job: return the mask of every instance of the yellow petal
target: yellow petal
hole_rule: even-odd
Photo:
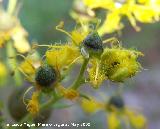
[[[139,21],[145,23],[149,23],[154,22],[154,18],[156,14],[152,8],[145,6],[137,6],[139,5],[135,6],[135,7],[133,11],[135,18]]]
[[[133,126],[137,129],[141,129],[145,127],[146,125],[146,118],[141,114],[136,113],[132,111],[128,111],[127,114],[129,118],[130,123],[131,121],[132,126]]]
[[[7,70],[6,66],[2,63],[0,61],[0,84],[3,84],[5,81],[7,74]]]
[[[83,99],[82,98],[81,105],[82,109],[87,113],[93,113],[97,112],[97,111],[102,109],[102,105],[98,102],[92,98],[89,99],[91,100]]]
[[[120,125],[120,121],[117,117],[117,114],[114,112],[110,113],[109,113],[107,118],[108,128],[111,129],[118,129]]]
[[[34,92],[31,99],[28,104],[27,107],[27,109],[33,116],[38,114],[40,109],[39,100],[38,102],[39,92]]]
[[[100,68],[102,69],[110,80],[118,82],[123,82],[124,80],[133,76],[138,72],[140,71],[141,67],[141,66],[137,60],[138,56],[142,55],[140,54],[142,53],[133,50],[129,50],[120,48],[106,48],[101,58],[101,64]]]
[[[117,12],[109,12],[107,15],[105,20],[101,27],[98,29],[99,34],[102,35],[106,33],[111,33],[115,31],[120,30],[123,26],[121,22],[120,23],[121,18],[120,14]]]
[[[71,32],[72,37],[74,40],[74,42],[75,40],[77,44],[75,45],[80,45],[84,39],[88,34],[88,32],[84,32],[83,30],[83,32],[76,30],[75,30]]]
[[[114,4],[113,0],[83,0],[84,4],[89,7],[92,8],[102,8],[109,9],[114,8]]]
[[[46,57],[48,64],[53,66],[56,67],[60,68],[70,65],[76,58],[80,56],[80,54],[78,48],[74,47],[75,46],[64,45],[63,47],[62,45],[60,49],[58,49],[48,50],[46,53]]]
[[[91,67],[87,69],[89,75],[90,83],[93,85],[90,85],[94,87],[92,88],[99,88],[99,87],[101,84],[106,78],[105,73],[102,72],[104,71],[101,71],[99,64],[99,62],[95,59],[94,59],[90,61],[91,63],[89,64],[93,65]]]
[[[31,50],[31,48],[29,44],[29,43],[26,38],[27,34],[25,30],[20,26],[19,26],[15,27],[15,28],[12,33],[12,37],[14,42],[14,46],[17,50],[17,51],[21,53],[25,53]]]
[[[30,59],[26,59],[25,61],[21,63],[19,67],[22,69],[25,74],[30,75],[30,76],[35,74],[35,69],[32,64],[33,64],[32,60]]]
[[[68,89],[60,85],[58,85],[57,88],[58,92],[66,98],[71,100],[76,99],[79,95],[79,94],[76,90],[72,89]]]
[[[1,49],[4,45],[6,41],[10,39],[10,33],[11,32],[7,31],[6,32],[0,31],[0,47]]]

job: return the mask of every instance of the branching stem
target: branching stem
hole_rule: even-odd
[[[81,84],[83,77],[85,71],[89,60],[89,58],[85,59],[84,60],[80,70],[79,74],[76,80],[75,79],[75,83],[74,81],[72,86],[71,87],[71,88],[77,90],[81,85]]]

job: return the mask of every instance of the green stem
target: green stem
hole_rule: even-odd
[[[47,100],[49,101],[45,103],[40,106],[40,111],[42,111],[50,107],[50,105],[52,105],[58,101],[59,100],[63,98],[63,96],[57,96],[56,99],[53,97],[49,100]],[[29,113],[19,122],[17,123],[22,124],[25,122],[27,122],[31,117],[32,119],[32,115]],[[11,129],[17,129],[20,127],[11,127]],[[9,129],[10,129],[10,128],[9,127]]]
[[[71,87],[71,88],[76,90],[77,89],[80,87],[83,77],[85,71],[88,63],[89,59],[84,59],[84,61],[80,70],[79,74],[77,78]]]
[[[53,96],[48,102],[47,102],[41,105],[40,107],[40,111],[44,110],[45,109],[49,108],[49,106],[53,104],[59,100],[63,98],[60,96],[55,99]],[[28,119],[28,118],[32,117],[31,114],[29,114],[25,116],[24,119],[22,119],[21,123],[27,121]]]
[[[21,86],[22,85],[22,81],[21,76],[18,70],[15,70],[17,66],[17,61],[15,57],[16,57],[16,53],[13,47],[13,44],[10,40],[6,45],[6,50],[8,58],[7,62],[8,60],[8,65],[11,71],[11,72],[15,72],[14,75],[14,79],[17,86]],[[11,60],[10,57],[13,57]]]
[[[16,8],[17,2],[17,0],[9,0],[8,7],[7,8],[7,12],[12,15],[14,12]]]
[[[77,89],[80,87],[83,77],[85,71],[88,63],[89,59],[84,59],[83,63],[78,76],[77,78],[71,87],[72,88],[76,90]],[[64,97],[62,96],[58,96],[58,95],[54,93],[54,96],[53,94],[54,98],[53,96],[49,101],[45,103],[40,106],[40,111],[41,111],[48,108],[52,105]],[[22,124],[25,122],[29,121],[30,118],[32,118],[32,115],[28,113],[19,123]],[[12,129],[16,129],[19,127],[12,127]]]

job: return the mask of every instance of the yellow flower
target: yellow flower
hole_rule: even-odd
[[[142,129],[146,127],[146,119],[142,114],[138,114],[133,111],[133,110],[126,108],[122,111],[119,111],[121,110],[115,112],[111,112],[107,114],[107,118],[108,128],[110,129],[114,129],[123,128],[123,124],[126,125],[128,125],[130,127],[134,127],[136,129]],[[122,119],[125,122],[123,123],[122,124]]]
[[[109,129],[114,129],[125,128],[127,124],[128,127],[134,127],[136,129],[144,129],[142,128],[146,127],[146,120],[144,116],[142,114],[138,113],[132,109],[129,108],[125,105],[124,104],[122,109],[122,107],[123,99],[118,97],[117,99],[115,96],[113,101],[113,96],[111,96],[108,102],[100,102],[94,99],[96,98],[92,97],[88,100],[83,98],[81,101],[81,106],[83,110],[87,113],[94,113],[98,111],[104,111],[106,115],[106,119],[107,123]],[[114,110],[110,110],[109,106],[111,106],[110,104],[114,105]],[[111,101],[112,98],[112,103]],[[123,124],[122,122],[123,120]]]
[[[155,13],[153,9],[146,6],[136,5],[137,6],[133,6],[134,11],[133,12],[133,13],[135,17],[139,22],[146,23],[150,23],[154,22]]]
[[[27,34],[27,32],[23,29],[21,25],[17,25],[13,30],[11,36],[14,42],[14,46],[17,50],[17,51],[21,53],[25,53],[31,50],[31,48],[27,39],[26,40]]]
[[[149,0],[143,1],[145,0],[139,0],[139,3],[134,0],[127,0],[123,1],[119,0],[83,0],[84,3],[87,7],[92,9],[97,8],[102,8],[106,10],[107,11],[106,15],[106,19],[105,19],[103,24],[102,25],[99,29],[98,32],[102,35],[106,33],[111,33],[115,31],[120,30],[123,26],[122,20],[124,16],[126,16],[130,22],[131,24],[137,31],[141,29],[136,25],[136,20],[143,23],[151,23],[156,21],[159,20],[160,14],[160,4],[159,0]]]
[[[90,97],[89,101],[88,99],[82,99],[81,102],[81,106],[83,110],[87,113],[94,113],[102,109],[103,105],[102,107],[103,104],[102,104],[94,99],[95,98]]]
[[[31,101],[30,99],[27,106],[27,110],[34,116],[38,114],[40,109],[39,105],[40,107],[38,99],[39,95],[39,92],[34,92],[32,96]]]
[[[1,61],[0,63],[0,84],[3,84],[5,81],[7,74],[7,70],[5,66]]]
[[[6,32],[0,31],[0,48],[2,48],[4,46],[5,42],[9,40],[10,36],[9,32],[8,31]]]
[[[106,19],[103,24],[98,30],[99,33],[102,34],[107,33],[111,33],[115,31],[115,30],[119,30],[123,28],[123,24],[119,21],[121,21],[121,15],[117,12],[110,12],[112,13],[108,13],[106,17]]]
[[[84,39],[85,38],[86,38],[88,34],[92,31],[93,31],[94,28],[90,28],[88,22],[86,23],[82,21],[82,23],[80,20],[80,26],[75,27],[75,29],[70,32],[67,32],[67,31],[63,29],[64,25],[64,23],[62,20],[56,27],[57,30],[62,32],[66,34],[67,36],[71,38],[72,42],[73,47],[74,46],[78,46],[78,48]]]
[[[91,83],[94,88],[99,88],[99,87],[103,81],[108,79],[112,81],[119,82],[123,82],[125,79],[133,77],[133,76],[141,70],[141,66],[139,62],[137,60],[138,57],[143,55],[142,53],[134,50],[129,50],[124,48],[118,47],[120,48],[116,48],[112,47],[114,48],[106,48],[100,58],[101,59],[90,59],[90,63],[89,61],[90,66],[88,69],[89,78],[89,82]]]
[[[4,46],[4,45],[10,38],[11,32],[13,28],[13,27],[15,24],[15,19],[10,16],[6,13],[4,11],[0,10],[0,20],[1,18],[0,25],[0,48]]]
[[[92,19],[94,19],[95,14],[93,10],[92,12],[92,10],[85,7],[83,2],[81,1],[83,0],[76,0],[74,1],[73,2],[73,8],[70,13],[71,17],[77,21],[82,21],[86,23],[90,21]]]
[[[67,89],[62,86],[58,86],[57,88],[60,94],[61,94],[66,98],[72,100],[77,99],[75,98],[79,97],[79,94],[76,90],[72,89]]]
[[[73,62],[74,62],[74,60],[80,56],[80,53],[78,48],[70,45],[68,44],[69,45],[65,45],[57,46],[57,49],[53,48],[53,49],[47,51],[46,54],[46,59],[48,64],[57,68],[58,67],[60,69],[65,67],[69,65]]]
[[[147,122],[145,117],[141,114],[138,114],[132,111],[128,110],[126,110],[126,114],[128,117],[130,121],[132,126],[137,129],[141,129],[145,127]]]
[[[79,94],[76,90],[72,89],[66,89],[66,91],[64,93],[64,97],[68,99],[72,100],[78,97],[79,95]]]
[[[114,8],[114,1],[112,0],[83,0],[84,4],[91,8],[92,9],[101,7],[102,8],[106,9],[110,9]]]
[[[103,72],[100,67],[99,60],[97,59],[92,59],[90,62],[91,66],[92,67],[88,68],[89,80],[93,87],[95,88],[99,88],[99,87],[101,84],[106,78],[105,74]]]
[[[102,54],[100,67],[104,73],[108,78],[109,80],[117,82],[123,82],[124,80],[133,76],[138,72],[140,71],[141,66],[137,61],[138,56],[143,55],[141,52],[138,52],[134,50],[129,50],[122,48],[106,48],[103,54]]]
[[[34,80],[36,69],[37,68],[39,67],[41,62],[40,62],[39,58],[39,54],[37,52],[33,52],[35,53],[30,54],[26,57],[20,54],[17,55],[23,58],[21,59],[25,60],[23,61],[19,64],[18,69],[26,78],[28,81],[33,82],[34,82]]]
[[[116,112],[112,112],[108,114],[107,117],[108,128],[111,129],[118,129],[121,125],[120,126],[120,121],[117,116]]]
[[[141,4],[143,4],[148,7],[154,11],[154,17],[156,21],[159,21],[160,11],[160,0],[139,0],[137,1]]]
[[[0,20],[1,18],[0,25],[0,48],[4,46],[5,42],[6,42],[10,39],[12,39],[14,44],[14,46],[17,50],[17,51],[21,53],[25,53],[29,51],[31,49],[29,43],[26,38],[27,37],[27,33],[23,27],[21,25],[17,17],[9,15],[8,13],[3,10],[0,10]]]
[[[55,67],[59,69],[67,68],[77,61],[81,57],[81,49],[80,51],[82,41],[85,39],[91,30],[88,24],[81,23],[81,25],[80,27],[76,27],[73,31],[69,32],[68,32],[63,29],[64,25],[64,22],[60,22],[56,27],[57,30],[62,32],[66,34],[71,40],[72,41],[68,43],[61,45],[63,44],[57,45],[59,44],[49,46],[50,49],[46,52],[46,59],[48,64]]]
[[[30,59],[26,59],[25,61],[21,63],[19,67],[22,69],[25,74],[30,75],[34,75],[35,73],[35,69],[32,64],[33,64],[33,61]]]
[[[73,30],[71,33],[71,35],[74,41],[76,41],[76,45],[80,45],[84,39],[85,37],[86,39],[86,35],[87,36],[89,32],[88,32],[87,28],[82,30],[82,28],[78,30]]]

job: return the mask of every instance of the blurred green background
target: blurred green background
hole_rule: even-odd
[[[22,9],[21,10],[19,15],[22,23],[26,29],[27,29],[30,35],[30,37],[29,35],[30,40],[36,40],[41,43],[53,43],[60,40],[64,39],[64,35],[59,32],[58,33],[55,29],[55,26],[61,21],[65,21],[66,29],[68,28],[68,30],[71,26],[75,26],[73,25],[73,21],[69,15],[69,11],[71,10],[72,6],[72,0],[24,0]]]

